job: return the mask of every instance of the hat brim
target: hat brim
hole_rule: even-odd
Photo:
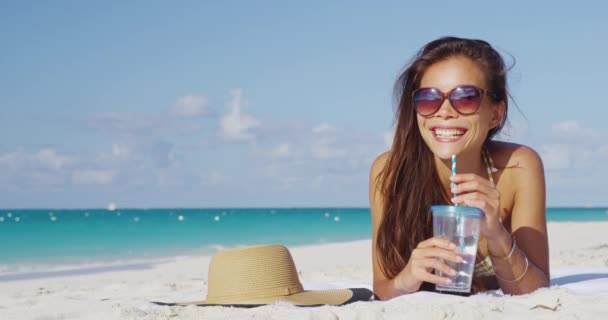
[[[270,297],[259,299],[233,301],[222,303],[202,301],[196,301],[175,303],[153,302],[152,303],[165,306],[187,306],[191,305],[202,306],[226,306],[250,308],[262,306],[279,302],[285,302],[300,306],[343,305],[359,301],[370,301],[373,296],[373,292],[366,288],[352,288],[348,289],[341,289],[321,290],[307,291],[287,296]]]

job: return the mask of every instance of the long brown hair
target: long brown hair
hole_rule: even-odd
[[[432,216],[430,212],[430,204],[448,204],[450,197],[441,185],[433,154],[421,137],[417,124],[416,112],[412,103],[412,92],[418,88],[424,72],[432,65],[447,58],[457,56],[466,57],[479,64],[485,74],[487,89],[497,94],[496,101],[504,101],[505,111],[500,124],[489,131],[485,144],[502,129],[507,117],[507,108],[506,67],[500,54],[487,42],[479,40],[445,37],[430,42],[420,50],[396,81],[395,86],[395,98],[398,103],[396,111],[397,123],[393,144],[385,166],[380,173],[376,184],[380,189],[384,202],[384,210],[378,231],[377,248],[380,268],[386,277],[393,278],[404,268],[418,243],[432,236]]]

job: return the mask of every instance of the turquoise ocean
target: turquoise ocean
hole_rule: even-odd
[[[0,274],[46,270],[64,266],[102,265],[106,263],[126,263],[130,261],[145,261],[183,255],[208,255],[224,248],[256,244],[279,243],[292,246],[369,239],[371,232],[370,208],[223,208],[207,209],[117,209],[112,211],[103,209],[0,209]],[[547,221],[608,221],[608,208],[548,208]]]

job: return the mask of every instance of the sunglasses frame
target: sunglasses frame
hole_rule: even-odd
[[[446,93],[434,87],[425,87],[417,89],[412,93],[412,103],[416,112],[422,116],[426,117],[431,116],[438,112],[441,108],[446,99],[450,101],[451,107],[458,113],[462,115],[470,115],[475,113],[479,108],[481,104],[482,100],[482,95],[486,95],[496,100],[500,100],[499,99],[498,95],[494,92],[480,88],[476,86],[472,85],[459,85]],[[476,107],[472,112],[468,113],[464,113],[459,110],[454,105],[450,96],[454,91],[462,88],[470,88],[474,89],[479,93],[480,97],[479,101]],[[435,90],[440,93],[442,97],[441,101],[436,109],[432,112],[428,114],[423,114],[419,112],[415,98],[416,93],[422,90],[426,90],[431,89]]]

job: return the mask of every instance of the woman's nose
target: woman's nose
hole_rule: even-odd
[[[450,99],[445,99],[438,110],[435,115],[442,118],[453,118],[458,116],[458,113],[451,104],[452,103],[448,100]]]

